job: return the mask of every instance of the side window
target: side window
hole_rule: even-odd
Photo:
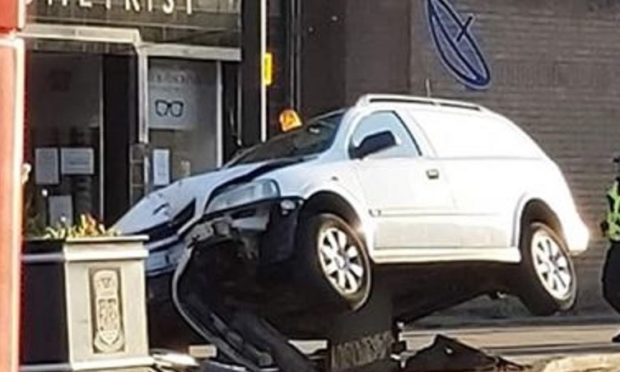
[[[353,147],[358,146],[366,136],[388,130],[396,137],[397,146],[393,147],[369,156],[369,158],[379,159],[384,158],[409,157],[416,157],[420,155],[419,149],[412,136],[406,126],[394,112],[385,111],[374,113],[362,119],[358,124],[352,136],[350,145]]]

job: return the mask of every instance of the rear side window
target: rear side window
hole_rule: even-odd
[[[481,115],[477,114],[428,111],[420,110],[411,110],[410,112],[429,139],[438,156],[443,157],[502,157],[535,158],[543,157],[544,153],[529,136],[509,121],[499,116]]]
[[[384,158],[409,157],[416,157],[420,155],[417,145],[409,131],[401,120],[394,112],[386,111],[371,114],[360,121],[357,126],[352,136],[350,146],[355,147],[359,145],[365,137],[384,131],[390,131],[396,139],[397,145],[378,153],[369,156],[369,158],[379,159]]]

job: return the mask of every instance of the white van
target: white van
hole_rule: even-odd
[[[478,105],[444,100],[392,95],[365,95],[352,107],[315,118],[300,128],[275,137],[240,154],[222,169],[179,181],[142,199],[116,226],[125,233],[145,233],[151,236],[149,266],[151,276],[171,271],[188,245],[236,252],[233,259],[253,264],[256,270],[242,271],[253,274],[289,268],[282,280],[304,287],[304,297],[342,301],[352,308],[361,307],[371,290],[373,268],[408,267],[413,271],[422,264],[475,263],[485,262],[507,264],[506,290],[518,296],[535,314],[549,314],[572,307],[576,294],[576,277],[571,257],[586,250],[590,234],[581,219],[560,169],[524,132],[506,118]]]

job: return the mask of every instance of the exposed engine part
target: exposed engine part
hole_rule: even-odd
[[[218,294],[213,292],[215,288],[191,271],[200,268],[192,267],[192,259],[196,248],[190,247],[181,259],[173,277],[172,288],[173,300],[179,312],[188,324],[207,341],[214,345],[225,360],[243,367],[252,372],[260,372],[277,365],[281,371],[302,372],[309,372],[314,370],[309,360],[293,346],[289,344],[287,339],[272,327],[264,320],[253,314],[227,307],[223,304],[211,301],[217,300]],[[196,292],[196,286],[200,286],[200,290]]]

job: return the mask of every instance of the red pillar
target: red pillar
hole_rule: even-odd
[[[22,191],[20,172],[23,153],[23,42],[8,36],[0,36],[0,329],[3,335],[0,345],[0,371],[17,372],[18,364],[20,280],[20,262],[22,227]]]
[[[20,262],[22,231],[22,187],[20,177],[23,152],[24,71],[24,43],[13,35],[15,31],[23,26],[25,14],[24,8],[25,0],[0,0],[0,174],[0,331],[2,338],[0,345],[0,371],[18,372],[19,364],[20,286]]]

